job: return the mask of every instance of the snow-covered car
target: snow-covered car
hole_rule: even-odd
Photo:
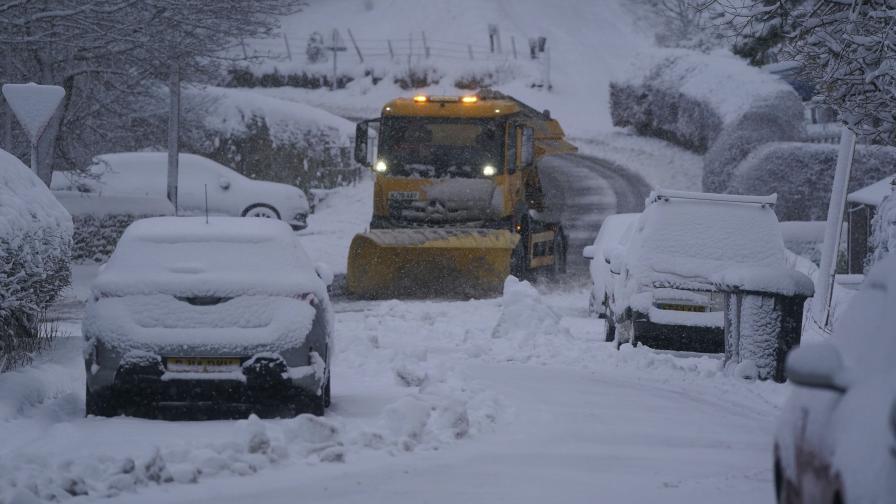
[[[744,196],[657,190],[649,196],[645,210],[635,223],[626,244],[604,246],[604,260],[608,263],[611,279],[606,283],[608,295],[605,307],[610,332],[614,332],[617,345],[625,342],[638,343],[661,349],[718,353],[724,351],[724,297],[718,290],[718,285],[730,285],[744,278],[766,283],[756,290],[777,292],[800,291],[809,280],[790,266],[778,221],[773,209],[777,197]]]
[[[288,225],[276,220],[254,221],[240,218],[162,217],[138,220],[127,228],[109,260],[102,268],[93,284],[84,322],[87,414],[107,416],[132,412],[151,415],[170,407],[188,411],[205,406],[216,406],[215,411],[280,415],[305,412],[321,415],[330,401],[329,366],[333,332],[333,316],[326,288],[333,276],[324,265],[313,266]]]
[[[808,503],[833,504],[867,503],[872,504],[892,503],[896,497],[896,367],[893,363],[896,354],[896,254],[891,254],[871,269],[862,286],[837,321],[832,336],[826,341],[805,344],[793,350],[788,357],[786,367],[787,378],[796,385],[780,416],[774,447],[774,472],[778,502],[784,504]]]
[[[583,249],[583,257],[589,260],[589,268],[592,284],[589,302],[589,312],[599,318],[606,320],[606,309],[609,299],[607,282],[611,281],[612,277],[609,270],[609,266],[605,259],[605,249],[610,246],[619,246],[624,245],[631,234],[632,229],[640,214],[634,213],[610,215],[602,223],[593,244]],[[613,334],[608,323],[605,328],[607,341],[613,341]]]
[[[204,215],[207,208],[210,215],[272,218],[285,221],[295,230],[305,229],[310,208],[307,198],[301,189],[285,184],[250,179],[225,166],[204,157],[192,154],[179,154],[178,199],[177,215]],[[100,195],[167,198],[167,153],[161,152],[142,153],[117,153],[97,156],[85,172],[55,172],[51,184],[52,190],[89,192]]]

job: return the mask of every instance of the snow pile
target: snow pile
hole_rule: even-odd
[[[678,49],[653,50],[634,59],[627,77],[611,84],[611,102],[614,125],[622,127],[632,126],[640,133],[668,140],[698,152],[704,152],[712,145],[722,129],[735,123],[747,113],[765,104],[794,105],[783,109],[799,110],[798,119],[802,119],[800,100],[791,87],[777,77],[750,66],[740,59],[728,54],[709,54]]]
[[[739,194],[751,194],[776,192],[779,196],[776,212],[781,220],[796,221],[825,220],[829,201],[838,151],[838,145],[815,144],[788,142],[773,142],[760,146],[735,167],[728,192]],[[896,148],[891,147],[859,145],[856,149],[849,185],[850,191],[868,186],[892,174],[896,161]]]
[[[539,292],[527,281],[521,281],[510,275],[505,281],[504,285],[500,316],[491,334],[493,342],[490,352],[494,358],[500,361],[543,364],[567,357],[574,347],[571,343],[572,335],[568,329],[561,324],[561,317],[555,309],[548,305]]]

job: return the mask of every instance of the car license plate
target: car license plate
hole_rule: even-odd
[[[415,201],[419,199],[419,192],[411,191],[390,191],[389,194],[389,199],[399,201]]]
[[[677,304],[664,303],[660,304],[657,304],[657,308],[664,310],[668,310],[688,312],[695,312],[704,313],[708,310],[705,306],[695,305]]]
[[[204,373],[227,372],[239,371],[241,363],[239,358],[231,357],[168,357],[166,360],[166,369],[170,372],[200,372]]]

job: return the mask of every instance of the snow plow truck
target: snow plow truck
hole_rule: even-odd
[[[419,96],[395,99],[384,106],[380,117],[357,123],[354,160],[372,169],[375,177],[372,218],[368,232],[354,236],[349,252],[345,287],[351,295],[371,299],[395,297],[481,297],[499,294],[508,274],[523,278],[535,272],[559,273],[565,271],[567,242],[554,202],[547,201],[537,162],[544,156],[573,152],[577,149],[565,140],[563,130],[547,111],[540,112],[509,96],[492,91],[483,91],[473,96]]]

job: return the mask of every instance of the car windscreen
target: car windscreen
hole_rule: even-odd
[[[489,119],[469,119],[418,117],[385,117],[383,121],[380,134],[379,157],[389,165],[389,174],[396,176],[431,178],[473,178],[481,175],[483,166],[492,165],[500,172],[503,165],[503,122]]]

